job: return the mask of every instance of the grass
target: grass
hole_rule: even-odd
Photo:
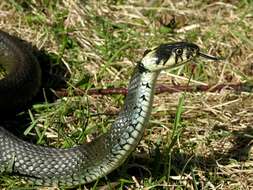
[[[26,118],[19,129],[20,134],[25,134],[24,138],[41,145],[65,148],[91,140],[99,134],[106,131],[115,118],[123,103],[124,97],[120,95],[103,96],[74,96],[74,92],[77,87],[86,90],[90,88],[126,87],[135,64],[141,57],[144,50],[162,43],[185,40],[196,43],[201,47],[203,52],[226,57],[226,61],[219,63],[207,63],[203,60],[198,60],[190,85],[194,85],[198,83],[209,84],[252,82],[253,44],[253,30],[252,26],[253,16],[253,4],[251,0],[237,1],[143,1],[78,1],[66,0],[62,1],[36,0],[3,0],[0,4],[0,28],[30,43],[37,48],[46,52],[41,59],[50,63],[46,75],[53,78],[44,78],[43,89],[33,103],[32,108],[19,114],[17,118]],[[160,94],[156,95],[150,123],[140,144],[125,164],[107,177],[89,185],[77,187],[77,189],[160,189],[252,189],[253,185],[252,152],[252,115],[253,111],[252,94],[243,92],[235,92],[229,88],[216,93],[205,92],[191,93]],[[186,84],[191,76],[191,64],[182,68],[161,74],[158,84]],[[0,176],[0,189],[36,189],[12,176]],[[56,99],[49,89],[57,90],[62,87],[67,88],[69,96]],[[67,80],[65,85],[54,84],[59,78]]]

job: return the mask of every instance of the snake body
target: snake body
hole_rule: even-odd
[[[151,110],[156,80],[161,70],[174,67],[184,63],[200,55],[199,48],[197,45],[185,42],[179,42],[170,44],[163,44],[146,52],[141,60],[136,67],[129,83],[128,90],[128,94],[125,99],[125,102],[118,116],[107,133],[103,134],[93,141],[72,148],[66,149],[49,148],[28,143],[15,136],[2,127],[0,127],[0,171],[19,175],[35,183],[33,184],[49,186],[53,185],[66,186],[70,186],[88,183],[104,176],[122,164],[129,155],[136,147],[143,135],[144,129],[147,124]],[[9,72],[4,78],[0,80],[0,106],[7,106],[6,102],[13,98],[14,106],[21,102],[14,102],[20,98],[26,101],[34,95],[39,87],[40,81],[40,70],[37,61],[27,50],[22,48],[11,36],[3,32],[0,32],[0,62]],[[15,92],[20,89],[22,93]],[[20,82],[18,77],[22,77]]]
[[[34,56],[29,49],[24,46],[20,40],[0,30],[0,74],[2,70],[6,70],[8,73],[0,75],[0,103],[1,113],[4,112],[14,110],[21,107],[34,96],[37,92],[40,86],[41,80],[41,71],[38,62]]]

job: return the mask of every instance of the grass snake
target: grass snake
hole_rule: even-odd
[[[3,127],[0,127],[0,171],[3,173],[10,173],[21,176],[37,185],[51,186],[55,185],[62,186],[74,186],[91,182],[106,175],[121,165],[138,144],[142,137],[150,115],[154,93],[154,87],[158,76],[161,70],[172,68],[183,64],[190,60],[200,56],[214,60],[218,58],[200,53],[200,49],[196,44],[185,42],[174,42],[176,43],[163,44],[156,47],[145,52],[143,58],[137,64],[129,83],[128,92],[123,107],[108,132],[100,136],[90,143],[86,143],[69,149],[61,149],[45,147],[32,144],[24,141],[15,136]],[[7,33],[0,31],[0,69],[8,71],[0,76],[0,106],[2,110],[11,109],[24,104],[32,98],[37,92],[40,86],[41,80],[41,71],[38,62],[32,53],[27,49],[22,46],[20,42]]]

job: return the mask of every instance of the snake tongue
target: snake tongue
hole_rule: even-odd
[[[222,60],[225,58],[220,57],[216,57],[212,56],[199,52],[198,55],[204,58],[216,61]]]

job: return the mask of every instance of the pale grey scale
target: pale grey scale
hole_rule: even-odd
[[[124,113],[125,114],[131,114],[133,113],[129,111],[132,111],[136,106],[136,99],[138,94],[141,78],[140,78],[138,69],[136,68],[134,73],[133,76],[132,76],[128,86],[128,94],[126,98],[125,99],[125,103],[123,107]],[[129,117],[124,117],[127,118],[131,118]]]
[[[138,112],[137,113],[135,116],[136,119],[141,117],[145,117],[146,115],[146,111],[144,107],[137,109]],[[145,101],[143,101],[141,102],[143,105]]]

